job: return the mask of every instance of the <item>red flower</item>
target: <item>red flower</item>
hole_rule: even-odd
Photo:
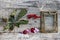
[[[36,19],[39,17],[37,16],[32,17],[35,19]]]
[[[34,16],[34,19],[41,18],[41,16],[36,16],[38,15]]]
[[[31,18],[38,19],[36,18],[41,18],[41,16],[37,16],[36,14],[31,14],[27,15],[28,20],[29,19]]]
[[[32,18],[36,16],[36,14],[31,14],[27,15],[28,20],[29,19]]]
[[[31,15],[27,15],[28,20],[29,19],[33,17]]]
[[[23,34],[27,34],[28,32],[29,31],[25,30],[24,29]]]
[[[35,28],[31,28],[31,32],[34,33]]]

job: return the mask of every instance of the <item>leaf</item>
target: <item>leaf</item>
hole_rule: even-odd
[[[14,27],[13,23],[9,23],[9,30],[11,30],[11,32],[14,28]]]
[[[8,29],[11,31],[14,29],[14,26],[16,26],[19,27],[20,24],[27,24],[28,23],[28,20],[21,20],[19,21],[20,18],[23,17],[27,13],[27,10],[26,9],[21,9],[21,10],[17,16],[15,21],[15,14],[17,10],[16,10],[10,16],[8,20],[8,22],[10,22],[10,23],[8,23],[8,26],[7,26],[4,28],[4,31],[5,29]],[[16,22],[17,20],[18,22]],[[16,23],[15,22],[16,22]]]
[[[9,17],[9,20],[7,21],[14,22],[15,20],[15,15],[17,11],[17,9],[15,9],[11,14]]]
[[[8,23],[7,26],[4,27],[3,31],[9,29],[11,32],[14,28],[14,27],[13,23]]]
[[[19,22],[14,25],[18,27],[19,27],[20,24],[28,24],[28,20],[20,20]]]
[[[19,25],[21,24],[17,23],[14,25],[17,26],[19,29]]]
[[[7,30],[9,28],[6,26],[5,25],[3,31]]]
[[[11,30],[15,29],[14,28],[15,16],[17,9],[15,9],[11,14],[9,17],[8,22],[11,22],[7,24],[9,24],[9,28],[7,29]]]
[[[19,24],[28,24],[28,20],[20,20]]]
[[[8,24],[5,26],[4,27],[3,31],[9,29],[9,24]]]
[[[16,22],[17,21],[27,13],[27,10],[25,9],[21,9],[21,10],[18,14],[16,18]]]
[[[9,22],[13,22],[14,20],[14,15],[10,15],[8,22],[9,20]]]
[[[14,15],[15,17],[17,10],[16,8],[11,14],[12,15]]]

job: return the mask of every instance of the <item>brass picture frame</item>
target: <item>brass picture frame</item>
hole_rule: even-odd
[[[58,15],[57,11],[41,11],[40,14],[42,18],[40,20],[40,32],[43,33],[57,33],[58,31]],[[47,30],[46,32],[45,27],[45,16],[49,16],[52,15],[53,17],[53,29],[51,30]]]

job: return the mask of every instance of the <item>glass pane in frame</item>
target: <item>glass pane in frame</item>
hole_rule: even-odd
[[[48,30],[52,30],[53,28],[53,16],[52,15],[50,16],[45,16],[45,30],[47,31]]]

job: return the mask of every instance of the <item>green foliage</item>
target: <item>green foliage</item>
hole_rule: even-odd
[[[18,27],[20,26],[18,25],[24,24],[28,24],[28,20],[21,20],[14,25]]]
[[[13,30],[14,28],[14,24],[13,23],[9,23],[9,30]]]
[[[27,24],[28,22],[28,20],[20,20],[19,24]]]
[[[16,20],[18,20],[24,16],[27,12],[27,10],[25,9],[21,9],[21,10],[18,15],[17,14]]]
[[[4,30],[9,29],[9,30],[13,30],[15,26],[18,27],[20,26],[18,25],[24,24],[28,24],[28,20],[18,20],[21,18],[27,13],[27,10],[25,9],[21,9],[21,10],[16,17],[16,18],[15,20],[15,15],[17,11],[17,8],[16,11],[15,9],[9,17],[7,26],[4,27]]]

